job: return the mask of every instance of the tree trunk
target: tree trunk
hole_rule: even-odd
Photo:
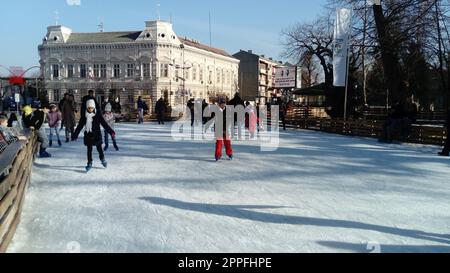
[[[380,45],[381,49],[381,53],[386,85],[389,91],[391,103],[401,102],[405,102],[407,97],[406,90],[399,64],[399,59],[397,53],[398,50],[393,42],[384,16],[383,11],[382,5],[373,5],[374,16]]]

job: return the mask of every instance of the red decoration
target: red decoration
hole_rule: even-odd
[[[9,83],[12,85],[25,85],[25,83],[26,83],[24,78],[19,76],[13,76],[9,78]]]

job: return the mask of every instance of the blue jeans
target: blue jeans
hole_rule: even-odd
[[[53,132],[55,132],[56,136],[58,141],[60,141],[60,137],[58,128],[56,127],[54,128],[50,128],[49,140],[52,141],[53,139]]]
[[[109,146],[109,136],[110,136],[108,132],[105,129],[104,131],[104,142],[105,146]],[[114,146],[118,145],[116,144],[116,140],[115,138],[111,136],[112,141]]]

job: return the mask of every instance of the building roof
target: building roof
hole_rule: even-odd
[[[241,54],[246,54],[252,56],[259,59],[261,61],[266,61],[264,62],[275,64],[281,66],[283,65],[283,63],[272,58],[268,57],[267,57],[264,55],[260,55],[255,53],[251,50],[246,51],[241,49],[240,51],[233,55],[235,56]]]
[[[97,43],[111,43],[130,42],[134,42],[141,35],[142,31],[122,31],[120,32],[107,32],[85,33],[72,33],[66,43],[67,44],[74,44]],[[183,44],[220,55],[232,58],[235,58],[226,52],[226,51],[205,45],[193,40],[187,38],[183,38],[179,37],[179,39]]]
[[[108,32],[86,33],[72,33],[67,41],[67,44],[92,43],[108,43],[127,42],[131,42],[136,40],[140,35],[143,31],[123,31],[121,32]]]
[[[326,86],[325,82],[320,84],[309,87],[304,88],[295,90],[293,93],[294,95],[315,96],[325,95]]]
[[[225,51],[224,50],[211,47],[197,42],[184,38],[179,37],[179,40],[184,44],[193,47],[210,52],[228,57],[233,58],[235,58],[229,54]]]

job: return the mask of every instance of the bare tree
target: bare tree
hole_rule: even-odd
[[[333,54],[332,49],[333,37],[330,28],[328,17],[323,17],[310,23],[300,23],[292,27],[282,31],[283,43],[285,50],[284,55],[285,57],[294,58],[300,63],[311,61],[316,57],[323,71],[326,84],[331,87],[333,82],[333,71],[332,62]]]

